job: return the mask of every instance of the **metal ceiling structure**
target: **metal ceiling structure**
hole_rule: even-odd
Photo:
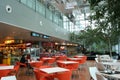
[[[87,0],[39,0],[42,2],[47,5],[53,5],[51,6],[55,7],[55,9],[59,11],[65,15],[70,19],[71,19],[75,20],[75,16],[77,15],[86,14],[84,13],[89,13],[90,11],[89,6],[89,2],[88,4]]]

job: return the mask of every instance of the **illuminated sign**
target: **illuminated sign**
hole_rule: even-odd
[[[42,35],[38,33],[32,32],[31,31],[31,36],[36,37],[41,37],[42,39]]]
[[[41,34],[35,32],[31,32],[31,36],[36,37],[45,38],[45,39],[49,38],[49,36]]]

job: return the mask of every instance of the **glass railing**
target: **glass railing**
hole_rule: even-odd
[[[58,11],[56,13],[55,10],[54,11],[53,10],[51,10],[48,8],[43,4],[40,1],[37,0],[16,0],[19,1],[21,3],[25,4],[27,6],[30,8],[41,14],[43,16],[53,22],[53,23],[57,24],[59,27],[63,27],[63,18],[62,18],[63,16],[61,15],[60,11],[58,15]],[[57,14],[56,14],[57,13]]]

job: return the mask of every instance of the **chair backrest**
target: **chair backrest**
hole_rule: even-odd
[[[103,59],[111,59],[109,55],[101,55],[100,58]]]
[[[48,63],[49,64],[53,64],[55,62],[55,58],[51,58],[51,59],[47,61]]]
[[[15,74],[17,74],[19,70],[20,66],[19,64],[16,64],[14,67]]]
[[[41,65],[42,67],[43,62],[41,61],[37,61],[39,62],[34,62],[30,63],[30,66],[36,68],[40,68]]]
[[[67,56],[60,56],[56,59],[59,60],[66,60],[67,58]]]
[[[96,74],[97,80],[106,80],[108,79],[104,77],[101,73],[97,72]]]
[[[47,80],[43,77],[44,78],[40,78],[42,77],[40,71],[37,69],[34,70],[34,71],[36,79],[37,80]]]
[[[64,68],[64,66],[61,62],[60,64],[60,61],[58,61],[56,62],[58,67],[60,67]]]
[[[99,72],[97,68],[95,67],[89,67],[90,76],[95,80],[97,80],[96,73],[97,72]]]
[[[51,77],[51,74],[47,74],[43,72],[42,72],[38,69],[34,69],[34,73],[35,73],[36,80],[53,80],[53,77]]]
[[[65,71],[67,72],[62,72],[55,75],[54,77],[58,79],[59,80],[71,80],[71,78],[72,72],[70,71]]]
[[[95,57],[95,62],[99,62],[97,57],[96,59]]]
[[[4,77],[1,77],[1,80],[17,80],[16,77],[17,76],[8,76]]]
[[[106,69],[104,65],[102,65],[104,64],[100,62],[96,62],[96,66],[99,71],[104,71]]]

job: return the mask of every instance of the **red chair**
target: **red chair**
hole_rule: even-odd
[[[62,56],[57,57],[57,60],[63,60],[63,61],[67,59],[67,56],[64,55]]]
[[[30,63],[30,66],[36,69],[37,69],[40,68],[38,69],[44,68],[48,68],[52,66],[44,65],[43,66],[43,61],[37,61],[39,62],[34,62]]]
[[[0,78],[5,76],[9,76],[8,75],[10,72],[10,70],[0,70]]]
[[[42,61],[38,61],[36,62],[30,62],[31,67],[36,68],[40,68],[41,65],[42,67],[43,62]]]
[[[68,69],[73,72],[79,73],[77,72],[79,72],[78,68],[79,70],[79,62],[76,62],[72,64],[73,63],[69,64],[65,64],[60,61],[57,61],[57,65],[60,67]]]
[[[42,60],[44,64],[49,66],[53,65],[56,59],[57,58],[46,57],[44,57],[40,60]]]
[[[13,67],[15,68],[12,70],[11,71],[9,74],[10,75],[15,75],[17,78],[18,74],[18,73],[20,66],[21,65],[17,64]]]
[[[71,80],[72,71],[71,73],[71,71],[67,71],[65,72],[57,73],[53,76],[59,80]]]
[[[51,74],[49,75],[47,74],[42,72],[37,69],[34,69],[34,73],[35,73],[36,80],[54,80],[53,74],[52,76]]]
[[[26,63],[22,63],[18,61],[18,62],[15,63],[18,64],[23,67],[27,67]]]
[[[87,58],[87,56],[79,56],[81,57],[77,56],[73,56],[76,58],[81,58],[80,64],[84,64],[86,62]]]
[[[51,66],[55,66],[54,65],[56,58],[52,58],[52,59],[47,60],[47,64]]]
[[[0,64],[0,66],[8,66],[8,64]]]
[[[66,66],[64,64],[60,63],[60,61],[57,61],[57,66],[64,68]]]

